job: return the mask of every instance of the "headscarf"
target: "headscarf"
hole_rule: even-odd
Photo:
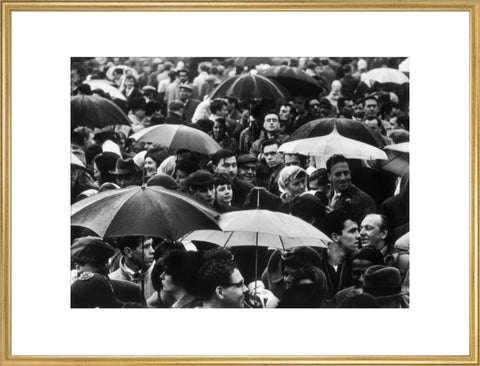
[[[280,171],[278,180],[278,184],[280,192],[284,195],[289,195],[288,189],[288,185],[292,180],[296,179],[299,175],[303,174],[306,180],[307,178],[307,173],[303,168],[296,166],[292,165],[292,166],[285,167]]]

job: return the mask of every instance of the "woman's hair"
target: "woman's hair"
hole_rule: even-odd
[[[172,281],[175,285],[183,288],[190,294],[194,294],[196,289],[196,281],[201,262],[201,257],[198,252],[190,251],[171,251],[163,258],[164,272],[172,277]]]

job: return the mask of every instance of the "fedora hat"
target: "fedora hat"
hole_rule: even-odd
[[[400,271],[396,268],[383,265],[375,265],[370,267],[365,271],[363,291],[373,296],[377,299],[384,299],[402,296],[409,293],[406,291],[402,290],[402,285]]]
[[[125,159],[119,158],[116,163],[116,165],[115,170],[111,171],[109,171],[110,174],[117,175],[128,175],[135,174],[139,173],[140,169],[137,166],[132,158]]]

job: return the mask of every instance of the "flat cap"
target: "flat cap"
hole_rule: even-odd
[[[87,236],[75,239],[71,247],[71,256],[72,260],[77,260],[88,263],[97,262],[106,262],[110,257],[114,255],[115,251],[113,247],[105,242],[99,237]]]

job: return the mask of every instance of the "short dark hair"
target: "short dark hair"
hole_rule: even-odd
[[[315,196],[311,194],[302,194],[302,195],[295,197],[291,203],[290,202],[289,210],[292,215],[300,218],[304,220],[310,221],[313,217],[314,222],[318,222],[325,216],[326,209],[320,199]]]
[[[187,176],[199,170],[201,166],[197,163],[190,160],[180,160],[176,162],[175,172],[179,170],[180,170],[186,174]]]
[[[168,253],[163,259],[165,273],[170,275],[174,284],[183,288],[190,294],[194,293],[196,289],[196,283],[197,273],[201,263],[201,258],[199,252],[189,251],[182,251],[176,250]]]
[[[367,100],[374,100],[377,104],[378,105],[380,104],[378,98],[374,95],[368,95],[364,98],[363,98],[362,102],[363,106]]]
[[[133,250],[134,250],[140,246],[144,239],[144,236],[126,236],[124,237],[119,237],[117,243],[117,247],[123,252],[124,249],[128,247],[129,248]]]
[[[380,251],[379,251],[373,247],[370,246],[362,248],[352,256],[352,261],[356,259],[367,260],[373,263],[373,265],[383,265],[384,263],[384,258]]]
[[[215,186],[224,185],[228,184],[231,185],[232,185],[232,179],[230,178],[225,174],[218,174],[214,177],[216,178]]]
[[[161,110],[161,106],[162,107],[160,103],[155,101],[148,101],[145,106],[146,116],[152,116],[157,110]]]
[[[204,300],[211,299],[215,293],[216,287],[229,284],[233,272],[236,267],[230,252],[224,249],[212,249],[204,252],[204,260],[198,272],[197,281],[197,294]]]
[[[279,148],[281,146],[281,142],[277,139],[266,139],[262,142],[261,147],[261,149],[262,153],[264,149],[267,145],[268,146],[276,144]]]
[[[346,64],[342,66],[342,70],[344,73],[345,74],[350,73],[352,72],[352,68],[350,64]]]
[[[336,155],[332,155],[327,161],[326,164],[327,172],[330,173],[333,166],[338,163],[344,162],[348,164],[348,161],[343,155],[339,154],[334,154]]]
[[[218,165],[219,161],[222,159],[233,157],[237,158],[236,157],[235,153],[229,150],[225,149],[221,149],[216,152],[211,156],[211,160],[213,165]]]
[[[333,210],[325,216],[324,220],[322,223],[322,228],[325,233],[330,237],[333,233],[340,235],[344,227],[345,222],[348,220],[355,222],[355,220],[349,216],[343,211],[339,210]]]
[[[210,104],[210,110],[212,114],[217,114],[215,113],[223,108],[223,106],[227,106],[227,102],[225,100],[221,99],[214,99]]]
[[[262,121],[264,121],[266,116],[269,115],[271,115],[272,114],[277,116],[278,119],[278,112],[277,112],[274,110],[270,110],[268,111],[264,113],[263,113],[262,117]]]

